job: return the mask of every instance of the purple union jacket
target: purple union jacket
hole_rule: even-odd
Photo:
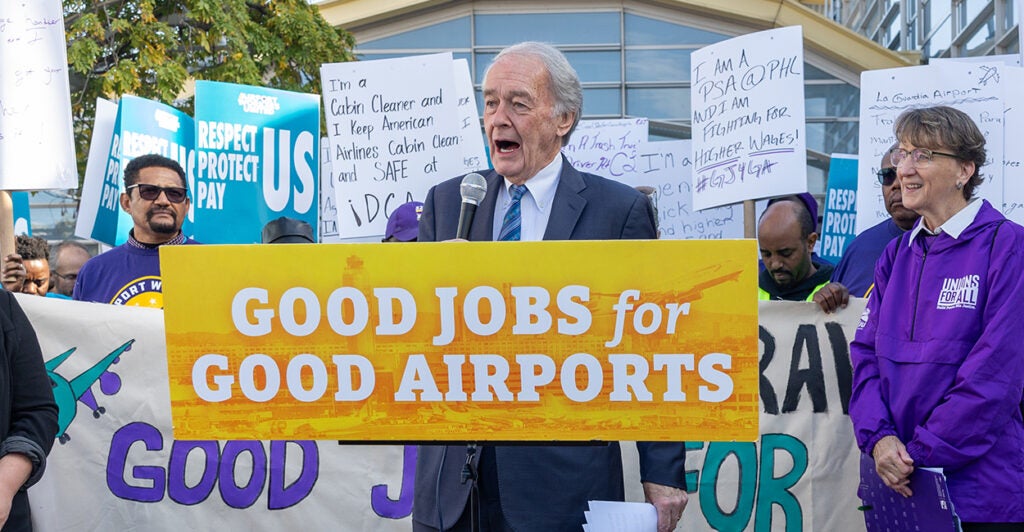
[[[961,519],[968,522],[1024,522],[1024,424],[1021,407],[1024,384],[1024,266],[1024,228],[1003,218],[986,200],[974,220],[956,240],[945,233],[930,238],[927,251],[921,234],[908,248],[909,232],[890,243],[875,267],[875,286],[851,347],[854,376],[850,410],[858,446],[867,454],[883,436],[897,435],[905,445],[916,467],[944,467],[953,504]]]

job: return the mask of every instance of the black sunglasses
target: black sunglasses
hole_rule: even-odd
[[[187,197],[187,189],[180,187],[163,187],[147,184],[137,184],[126,187],[126,191],[129,191],[133,188],[137,188],[139,192],[139,196],[143,199],[149,201],[155,201],[160,196],[161,192],[165,194],[169,202],[174,203],[182,203]]]
[[[879,170],[877,173],[878,182],[883,186],[891,186],[894,182],[896,178],[896,167],[890,167]]]

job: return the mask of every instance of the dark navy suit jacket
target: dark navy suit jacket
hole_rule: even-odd
[[[621,457],[618,442],[604,445],[572,446],[496,446],[495,451],[500,497],[505,520],[517,531],[581,531],[588,500],[624,500]],[[594,175],[578,172],[564,159],[544,240],[654,239],[656,235],[653,209],[645,196],[629,186]],[[466,460],[466,446],[422,446],[418,453],[413,516],[415,526],[438,527],[438,506],[442,512],[445,527],[451,526],[461,515],[468,501],[471,483],[461,483],[461,472]],[[419,242],[455,239],[461,202],[460,177],[439,184],[428,192],[419,226]],[[684,488],[685,451],[683,443],[638,443],[642,481]],[[504,186],[503,177],[491,170],[483,173],[488,185],[486,196],[478,207],[470,229],[468,241],[493,241],[493,226],[499,187]]]

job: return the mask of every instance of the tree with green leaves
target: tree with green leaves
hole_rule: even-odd
[[[303,0],[63,0],[75,137],[81,176],[84,172],[97,97],[112,99],[129,94],[160,101],[177,107],[191,114],[193,103],[188,87],[193,79],[220,81],[312,93],[320,92],[320,64],[351,61],[354,42],[351,34],[327,24],[316,7]]]

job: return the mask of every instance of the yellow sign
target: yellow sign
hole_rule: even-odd
[[[390,441],[422,441],[755,440],[758,435],[758,320],[756,246],[753,240],[728,241],[578,241],[502,243],[486,242],[312,245],[166,246],[160,251],[174,436],[179,439],[330,439]]]

